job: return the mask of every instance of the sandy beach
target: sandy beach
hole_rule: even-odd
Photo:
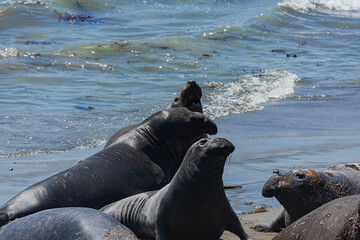
[[[260,240],[270,240],[274,238],[277,234],[278,233],[266,232],[258,232],[252,229],[253,226],[260,223],[266,223],[270,222],[278,216],[281,212],[283,208],[281,207],[273,207],[268,209],[267,208],[267,212],[253,214],[241,215],[239,217],[241,223],[244,229],[250,237],[252,237],[256,238]],[[239,238],[235,235],[229,232],[225,231],[221,238],[223,240],[238,240]]]

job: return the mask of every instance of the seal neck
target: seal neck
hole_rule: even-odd
[[[150,154],[147,154],[151,159],[154,163],[158,164],[163,171],[170,180],[175,174],[181,163],[182,159],[185,154],[183,149],[180,143],[175,139],[169,138],[170,134],[166,134],[168,137],[163,137],[151,128],[145,127],[140,127],[136,129],[137,133],[146,138],[147,140],[147,144],[144,144],[143,151]],[[155,151],[158,154],[154,154]]]
[[[187,155],[181,165],[174,177],[174,181],[178,181],[181,185],[186,186],[198,187],[200,189],[204,189],[208,188],[213,189],[218,188],[223,190],[223,182],[222,177],[224,168],[213,169],[203,164],[201,160],[197,159],[192,159],[200,156],[189,156]]]

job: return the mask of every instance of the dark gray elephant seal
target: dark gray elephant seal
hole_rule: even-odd
[[[360,239],[360,195],[353,195],[355,196],[350,196],[333,200],[307,214],[296,221],[280,232],[273,240],[348,240],[356,240]]]
[[[166,239],[177,240],[188,240],[195,239],[218,240],[224,230],[228,230],[234,233],[242,239],[248,239],[247,235],[243,229],[237,216],[231,207],[224,191],[222,176],[225,162],[227,157],[235,148],[232,143],[225,139],[221,138],[210,139],[204,138],[194,144],[188,151],[178,171],[170,183],[158,191],[147,192],[135,195],[106,206],[101,210],[118,220],[131,229],[140,237],[162,240]]]
[[[268,179],[264,185],[262,191],[263,197],[275,197],[284,206],[284,210],[279,217],[269,224],[260,224],[254,227],[257,231],[278,231],[308,213],[326,203],[334,199],[350,195],[360,194],[360,163],[351,163],[331,167],[324,171],[319,171],[308,169],[299,169],[291,171],[287,173],[277,173]]]
[[[185,107],[194,112],[198,112],[202,113],[202,107],[201,103],[202,91],[200,87],[196,82],[195,80],[189,80],[185,85],[179,96],[175,98],[171,106],[171,108],[176,108]],[[139,125],[140,124],[134,124],[129,126],[128,126],[121,129],[111,136],[109,140],[106,143],[104,147],[105,148],[109,147],[112,143],[116,141],[117,138],[131,130]]]
[[[43,240],[47,239],[56,240],[108,240],[112,239],[125,240],[136,240],[138,239],[132,231],[110,216],[98,210],[87,208],[58,208],[46,210],[15,220],[1,228],[0,233],[0,240],[34,240],[39,239]]]
[[[0,226],[13,219],[31,214],[45,209],[70,206],[99,208],[123,198],[146,191],[157,190],[169,183],[179,167],[189,147],[206,133],[211,134],[216,134],[217,128],[214,122],[198,112],[192,112],[185,108],[175,108],[157,112],[142,122],[139,126],[118,138],[111,146],[97,153],[74,166],[27,188],[0,208]]]

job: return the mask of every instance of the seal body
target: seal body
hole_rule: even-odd
[[[336,166],[331,167],[324,171],[319,171],[308,169],[299,169],[291,171],[287,173],[278,173],[269,178],[263,187],[262,192],[264,197],[274,197],[283,205],[285,209],[275,221],[267,225],[263,224],[255,226],[255,229],[261,231],[278,231],[306,214],[328,202],[334,199],[350,195],[360,194],[360,163],[349,163]]]
[[[2,225],[8,221],[39,211],[50,208],[75,206],[82,207],[100,208],[108,204],[131,195],[146,191],[159,189],[169,182],[179,167],[189,147],[205,133],[216,134],[217,130],[215,123],[200,113],[192,112],[185,108],[178,108],[162,111],[154,114],[143,122],[139,126],[120,137],[109,147],[84,160],[73,167],[56,174],[24,190],[4,205],[0,210],[0,224]]]
[[[247,235],[244,231],[224,192],[222,177],[224,165],[227,157],[234,149],[233,144],[226,140],[221,138],[211,139],[204,138],[194,144],[188,151],[180,168],[170,183],[158,191],[147,192],[126,198],[100,209],[130,228],[140,237],[162,239],[182,240],[197,239],[218,240],[225,229],[237,234],[241,239],[248,239]]]
[[[273,240],[327,240],[331,239],[344,240],[356,240],[360,239],[360,195],[355,195],[333,200],[305,215],[281,231]]]
[[[46,210],[18,219],[17,219],[0,229],[0,240],[28,240],[41,239],[62,240],[66,239],[77,240],[102,240],[111,239],[134,240],[138,239],[132,231],[111,217],[98,210],[87,208],[59,208]]]
[[[202,107],[201,103],[202,91],[200,87],[196,82],[195,80],[189,80],[185,85],[179,96],[175,98],[171,106],[171,108],[176,108],[185,107],[194,112],[198,112],[202,113]],[[111,136],[109,140],[105,144],[104,148],[108,147],[113,143],[121,136],[133,129],[137,127],[140,124],[134,124],[129,126],[128,126],[121,129]]]

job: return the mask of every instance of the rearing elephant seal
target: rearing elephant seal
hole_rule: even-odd
[[[171,106],[171,108],[176,108],[185,107],[194,112],[198,112],[202,113],[202,107],[200,99],[201,99],[202,95],[202,91],[200,87],[196,82],[195,80],[189,80],[185,85],[179,96],[175,98]],[[140,124],[134,124],[129,126],[128,126],[121,129],[111,136],[109,140],[106,143],[104,147],[105,148],[109,147],[111,144],[115,142],[117,138],[131,130],[139,125]]]
[[[324,171],[319,171],[308,169],[299,169],[291,171],[287,173],[277,173],[268,179],[264,185],[262,191],[264,197],[274,197],[283,205],[285,209],[278,218],[269,224],[261,224],[254,227],[257,231],[278,231],[306,214],[328,202],[334,199],[339,198],[344,196],[360,194],[360,163],[350,163],[331,167]]]
[[[214,122],[198,112],[192,112],[185,108],[176,108],[157,112],[144,121],[137,127],[120,137],[109,147],[97,153],[74,166],[50,177],[24,190],[4,205],[0,210],[0,226],[10,220],[46,209],[60,207],[75,206],[99,208],[118,200],[141,192],[159,189],[170,182],[180,165],[189,147],[206,133],[211,134],[216,134],[217,128]]]
[[[110,216],[98,210],[87,208],[82,208],[73,207],[69,208],[64,208],[50,209],[35,213],[25,217],[17,219],[0,229],[0,240],[44,240],[46,239],[57,240],[138,240],[137,236],[132,231]]]
[[[178,171],[170,183],[158,191],[147,192],[135,195],[106,206],[101,210],[113,217],[134,231],[137,236],[147,238],[155,238],[159,240],[171,239],[172,240],[188,240],[195,239],[218,240],[224,230],[228,230],[234,233],[243,240],[249,238],[243,229],[237,216],[231,207],[224,191],[222,177],[225,162],[227,157],[235,148],[232,143],[225,139],[221,138],[209,139],[203,138],[191,146],[186,155]]]
[[[179,96],[175,98],[171,106],[171,108],[185,107],[194,112],[200,112],[202,113],[203,111],[201,103],[202,91],[200,87],[196,82],[195,80],[189,80],[185,85]]]
[[[273,240],[348,240],[356,240],[360,239],[360,195],[354,195],[333,200],[307,214],[296,221],[280,232]]]

